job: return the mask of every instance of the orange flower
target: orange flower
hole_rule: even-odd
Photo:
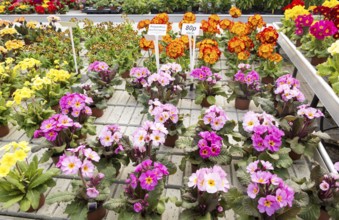
[[[261,28],[264,26],[266,26],[266,24],[263,20],[262,16],[258,14],[256,14],[254,15],[249,17],[248,19],[248,23],[249,25],[252,29]]]
[[[254,48],[254,44],[250,37],[248,36],[240,36],[242,37],[238,37],[245,43],[247,49],[250,50]]]
[[[250,56],[250,52],[246,50],[244,51],[243,51],[237,54],[238,59],[241,60],[248,60]]]
[[[162,37],[162,41],[166,43],[166,44],[170,43],[173,39],[172,38],[169,34],[166,34],[166,35]]]
[[[282,61],[282,59],[283,59],[281,55],[277,53],[275,53],[271,55],[268,59],[272,62],[278,63]]]
[[[220,17],[216,14],[211,14],[208,19],[209,22],[219,24],[220,20]]]
[[[203,61],[210,64],[214,64],[219,60],[221,53],[221,52],[218,47],[206,44],[202,46],[201,45],[199,52],[199,59],[205,60]]]
[[[171,58],[175,59],[184,55],[185,44],[179,39],[174,39],[167,45],[166,50],[166,55]]]
[[[196,19],[195,13],[194,15],[192,12],[186,12],[184,15],[184,16],[183,20],[188,21],[195,23]]]
[[[169,20],[168,14],[166,13],[159,13],[161,14],[157,14],[151,21],[152,24],[167,24]]]
[[[232,23],[234,22],[228,19],[225,19],[223,20],[219,23],[221,29],[222,28],[223,30],[230,29],[233,25],[235,23]]]
[[[274,50],[274,45],[272,44],[262,44],[258,49],[258,56],[262,57],[263,58],[268,59],[272,54]]]
[[[183,42],[185,45],[185,49],[188,49],[189,47],[189,39],[187,35],[184,35],[180,37],[179,40]]]
[[[145,28],[148,29],[148,27],[151,21],[148,19],[144,20],[139,21],[139,22],[137,26],[138,30]]]
[[[143,37],[143,38],[140,39],[139,43],[139,47],[144,50],[148,51],[150,49],[154,49],[154,45],[153,41],[145,40],[147,39]]]
[[[256,37],[262,44],[276,44],[279,35],[277,31],[271,25],[270,27],[266,27],[263,31],[259,32]]]
[[[14,21],[14,22],[23,23],[26,21],[25,17],[19,17],[18,19],[17,17]]]
[[[239,53],[245,50],[246,49],[246,45],[245,42],[238,37],[233,37],[228,43],[228,50],[232,53]]]
[[[199,48],[205,45],[209,45],[218,47],[218,42],[215,40],[207,38],[208,39],[204,39],[203,41],[197,43],[196,46]]]
[[[248,24],[247,23],[239,22],[234,22],[234,23],[230,30],[231,32],[232,33],[238,36],[244,36],[250,33],[250,29]]]
[[[205,21],[207,20],[202,20],[200,30],[201,28],[204,32],[214,34],[219,34],[220,32],[219,28],[218,27],[218,23],[215,22],[211,20]]]
[[[237,18],[241,16],[242,14],[240,9],[234,6],[233,5],[229,11],[229,13],[233,18]]]

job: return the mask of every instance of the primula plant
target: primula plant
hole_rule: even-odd
[[[260,82],[260,78],[259,74],[255,71],[251,69],[251,65],[242,63],[238,65],[239,70],[238,71],[234,76],[233,80],[228,82],[228,86],[229,86],[232,93],[228,98],[228,101],[232,100],[236,98],[239,98],[251,100],[253,96],[259,92],[260,92],[261,87]]]
[[[119,213],[119,219],[125,220],[134,219],[153,219],[160,220],[162,214],[165,210],[165,204],[169,199],[162,196],[162,194],[164,189],[166,177],[170,174],[167,168],[164,164],[147,159],[136,166],[134,172],[131,172],[126,180],[126,183],[124,193],[121,198],[108,200],[104,206],[109,209]]]
[[[143,87],[146,87],[147,85],[147,79],[151,74],[151,73],[147,68],[143,67],[135,67],[131,69],[130,74],[130,78],[132,78],[128,81],[126,81],[126,90],[129,94],[133,95],[134,98],[137,99],[140,92],[142,92]]]
[[[312,15],[310,14],[306,15],[298,15],[296,18],[294,22],[295,24],[295,32],[292,36],[292,39],[297,41],[296,44],[296,46],[300,46],[302,42],[301,43],[301,38],[305,35],[309,33],[309,29],[310,27],[313,23],[314,19]]]
[[[0,203],[2,203],[4,208],[8,208],[16,203],[18,203],[20,207],[20,211],[34,211],[38,209],[43,205],[44,199],[44,193],[49,189],[47,188],[57,185],[53,179],[59,172],[57,168],[52,168],[47,171],[39,167],[38,157],[34,156],[32,160],[28,161],[27,155],[30,150],[27,142],[11,142],[0,149],[4,153],[0,161],[0,192],[2,196],[0,198]]]
[[[219,95],[223,96],[227,96],[226,95],[225,91],[221,88],[221,85],[217,82],[221,80],[221,76],[217,73],[213,73],[211,69],[205,66],[202,66],[204,67],[194,69],[191,73],[191,76],[199,82],[196,85],[196,95],[195,102],[196,104],[200,104],[204,107],[208,107],[215,104],[216,100],[215,96]]]
[[[180,206],[185,209],[180,213],[179,219],[216,219],[219,217],[224,217],[226,208],[227,202],[224,195],[229,190],[230,186],[229,182],[227,178],[227,173],[219,166],[214,166],[210,168],[202,168],[198,170],[190,176],[187,185],[185,183],[185,187],[181,189],[182,200],[176,202],[176,206]]]
[[[46,150],[41,160],[43,162],[47,161],[50,157],[57,156],[63,154],[64,150],[69,148],[74,147],[75,143],[74,142],[76,130],[77,131],[81,129],[82,125],[77,122],[74,122],[71,118],[66,115],[60,114],[54,114],[49,118],[45,120],[41,123],[40,128],[34,132],[34,138],[38,138],[42,137],[46,139],[49,143],[47,152]]]
[[[69,202],[65,210],[72,220],[79,219],[87,219],[87,214],[102,207],[104,202],[108,199],[110,191],[104,180],[104,174],[97,172],[94,163],[99,161],[100,159],[99,155],[91,149],[81,144],[79,147],[73,149],[69,149],[66,153],[61,156],[59,161],[56,165],[62,172],[63,174],[70,175],[76,175],[80,179],[72,181],[72,192],[61,192],[51,195],[47,199],[47,203],[51,204],[59,202]]]
[[[104,127],[98,136],[95,142],[91,144],[92,148],[97,152],[100,157],[100,161],[96,163],[98,170],[103,173],[108,181],[112,180],[117,177],[120,172],[122,165],[127,166],[129,163],[129,158],[125,152],[130,150],[131,143],[128,137],[122,134],[120,127],[118,125],[112,124],[113,125],[108,125]]]
[[[274,169],[270,162],[261,160],[257,160],[247,166],[248,183],[247,190],[247,195],[245,195],[236,188],[231,189],[226,196],[227,201],[229,201],[231,208],[240,216],[246,219],[255,219],[255,217],[262,220],[277,219],[290,219],[295,218],[300,209],[294,205],[295,193],[293,188],[292,188],[278,176],[272,173]]]

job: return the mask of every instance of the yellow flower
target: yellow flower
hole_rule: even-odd
[[[16,103],[16,104],[20,104],[22,100],[23,99],[27,99],[31,98],[34,93],[32,89],[31,91],[28,87],[24,87],[21,89],[17,89],[13,94],[13,98]]]
[[[27,158],[27,153],[23,150],[20,149],[16,151],[15,150],[14,154],[16,158],[18,161],[22,161],[25,160],[26,156]]]
[[[51,69],[46,75],[46,77],[50,79],[55,82],[66,82],[71,76],[71,75],[68,71],[62,70]]]
[[[7,53],[7,49],[5,47],[1,46],[0,47],[0,53],[4,53],[3,54]]]
[[[5,61],[7,65],[9,65],[13,63],[14,61],[14,59],[10,57],[8,59],[7,57]]]
[[[14,165],[15,165],[15,164],[17,161],[15,155],[12,153],[8,153],[4,154],[4,155],[1,160],[1,165],[9,166],[10,167]]]
[[[337,42],[332,43],[332,45],[328,48],[328,52],[333,56],[335,55],[333,54],[339,54],[339,40],[335,41]]]
[[[37,26],[38,22],[33,21],[29,21],[29,23],[28,21],[26,26],[30,29],[35,29]]]
[[[13,106],[14,102],[15,101],[7,101],[6,106],[6,107],[10,107],[9,108]]]
[[[24,10],[28,8],[28,6],[24,4],[22,4],[18,7],[22,10]]]
[[[18,33],[15,28],[5,28],[1,30],[0,31],[0,36],[11,35],[18,34]]]
[[[290,19],[295,20],[298,15],[306,15],[311,13],[306,9],[305,8],[304,6],[298,5],[296,6],[295,6],[291,9],[287,9],[284,14],[285,18],[285,19],[289,20]]]
[[[9,50],[13,50],[22,48],[25,44],[24,41],[20,40],[10,40],[6,42],[5,45],[6,49]]]
[[[322,6],[326,6],[327,7],[332,8],[338,5],[339,5],[339,1],[335,0],[326,0],[322,5]]]
[[[4,13],[5,11],[6,6],[0,6],[0,14]]]
[[[0,179],[2,177],[6,177],[10,171],[10,167],[4,165],[0,165]]]

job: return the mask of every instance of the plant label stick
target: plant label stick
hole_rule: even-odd
[[[72,46],[73,56],[75,66],[76,74],[78,74],[78,67],[76,58],[76,54],[74,42],[72,30],[73,27],[76,27],[76,23],[74,22],[59,22],[61,25],[69,28],[71,41]]]
[[[167,25],[157,24],[150,24],[149,27],[148,31],[148,35],[153,36],[155,37],[154,42],[155,49],[156,61],[157,71],[159,72],[160,67],[159,54],[159,36],[165,36],[167,33]]]

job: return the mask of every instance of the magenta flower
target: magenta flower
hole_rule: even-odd
[[[158,182],[157,177],[154,171],[151,171],[149,170],[144,173],[143,172],[139,178],[141,188],[145,190],[150,191],[154,190],[154,189]]]
[[[319,21],[314,23],[310,28],[310,33],[319,40],[324,40],[325,38],[326,37],[333,36],[338,30],[333,22],[334,21],[326,20],[321,20]]]
[[[209,147],[203,147],[202,149],[201,147],[199,153],[202,158],[205,159],[210,157],[211,155],[211,151]]]
[[[90,198],[95,198],[99,195],[99,191],[94,187],[89,187],[91,188],[87,188],[86,191],[86,195]]]
[[[266,136],[263,142],[264,145],[266,149],[270,150],[271,152],[275,152],[279,151],[280,147],[282,143],[280,137],[276,137],[273,135],[270,134]]]
[[[133,207],[134,211],[138,213],[142,211],[143,209],[143,207],[141,203],[138,202],[134,204]]]
[[[259,188],[257,184],[255,183],[250,183],[248,186],[247,191],[247,195],[251,198],[253,199],[256,198],[256,197],[259,192]]]
[[[323,191],[328,191],[330,187],[330,186],[326,181],[322,181],[319,186],[319,188]]]
[[[132,173],[131,173],[129,177],[131,177],[129,179],[129,183],[134,190],[137,186],[138,180],[136,176]]]
[[[276,202],[276,197],[271,195],[268,195],[265,197],[260,198],[258,202],[258,206],[257,206],[260,213],[265,213],[265,211],[268,216],[272,216],[280,207],[277,201]]]

